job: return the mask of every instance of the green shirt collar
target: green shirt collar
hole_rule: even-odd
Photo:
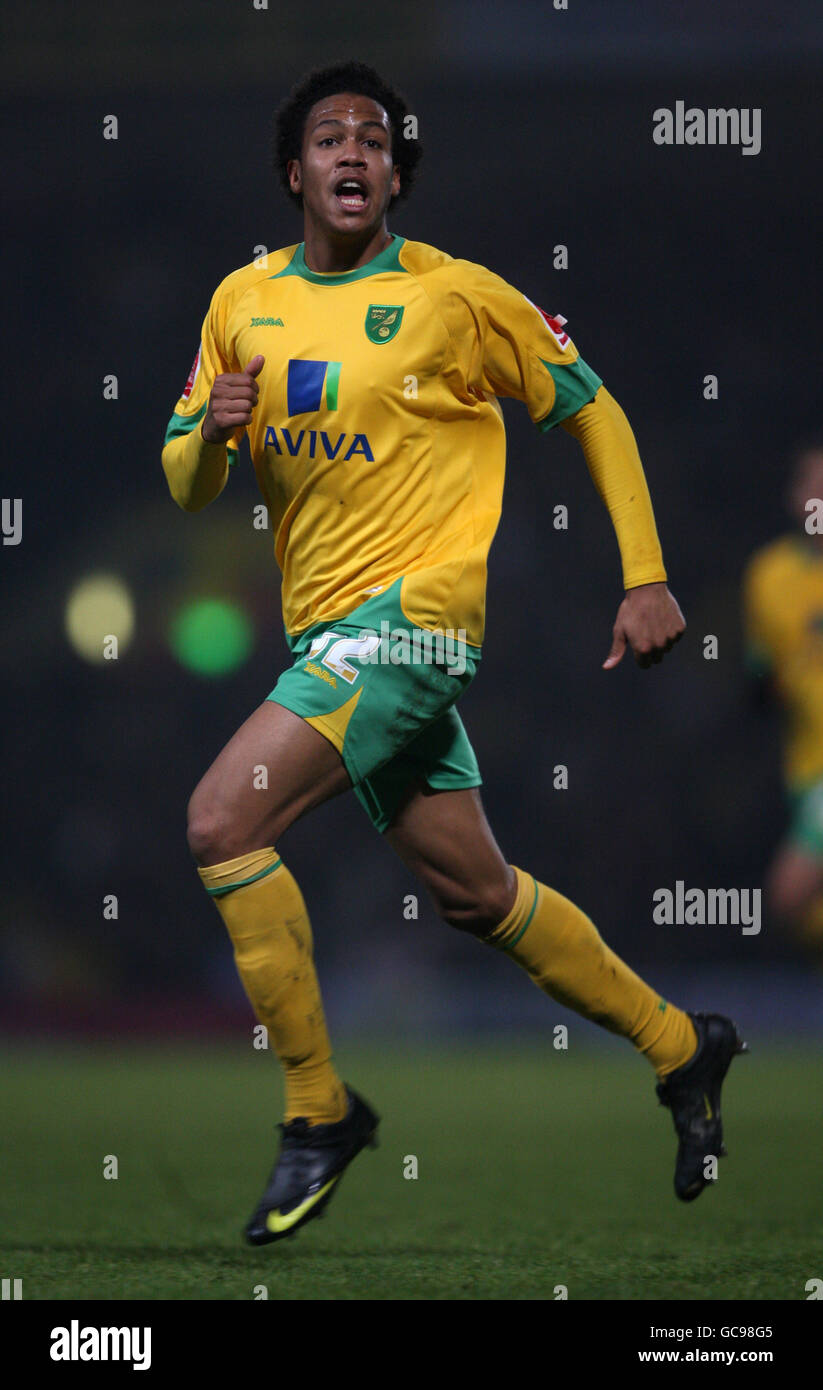
[[[388,271],[396,271],[407,273],[404,266],[399,262],[399,253],[406,239],[393,234],[391,242],[368,263],[349,272],[333,273],[322,273],[313,271],[305,263],[305,243],[301,242],[296,248],[291,260],[283,270],[271,278],[280,278],[291,275],[296,275],[312,283],[323,285],[339,285],[349,283]]]

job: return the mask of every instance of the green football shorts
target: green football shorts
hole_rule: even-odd
[[[413,626],[401,611],[400,578],[384,592],[373,596],[342,620],[316,623],[295,638],[285,635],[296,660],[281,676],[267,698],[296,713],[329,739],[341,755],[358,798],[378,831],[386,831],[411,784],[418,779],[439,790],[478,787],[482,782],[476,757],[454,703],[474,678],[481,652],[449,634],[433,634]]]

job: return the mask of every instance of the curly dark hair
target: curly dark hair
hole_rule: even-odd
[[[371,98],[385,109],[390,121],[392,158],[400,176],[400,192],[392,198],[392,205],[403,200],[410,192],[423,151],[419,140],[404,138],[404,125],[409,112],[407,103],[402,94],[385,82],[372,67],[356,61],[349,61],[311,71],[295,85],[276,113],[274,125],[273,160],[274,170],[289,199],[302,208],[302,195],[294,193],[290,188],[287,171],[288,161],[301,158],[306,117],[315,103],[324,97],[347,92]]]

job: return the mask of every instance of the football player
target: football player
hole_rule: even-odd
[[[718,1014],[690,1014],[663,999],[609,948],[585,913],[530,871],[507,863],[484,815],[477,760],[455,705],[481,665],[487,557],[501,511],[505,452],[500,396],[522,400],[542,436],[560,426],[576,438],[617,533],[625,587],[604,669],[615,670],[628,648],[641,668],[657,664],[682,636],[685,620],[668,586],[647,486],[632,430],[624,413],[572,342],[560,317],[550,315],[494,272],[388,230],[387,215],[410,192],[421,150],[404,100],[369,67],[351,62],[309,74],[278,112],[275,159],[286,193],[303,211],[303,239],[229,274],[213,295],[192,372],[169,425],[162,461],[174,501],[189,512],[210,504],[225,488],[245,434],[272,523],[291,664],[217,757],[190,798],[188,836],[203,884],[228,927],[242,984],[284,1067],[286,1106],[278,1159],[245,1234],[254,1245],[280,1240],[320,1213],[352,1159],[376,1137],[376,1111],[335,1071],[314,964],[311,928],[301,890],[275,846],[295,819],[327,799],[352,789],[375,827],[427,887],[443,921],[506,953],[552,998],[627,1039],[655,1070],[659,1100],[671,1108],[679,1142],[674,1185],[679,1198],[693,1200],[707,1184],[705,1156],[723,1153],[719,1090],[733,1055],[745,1048],[732,1021]],[[369,884],[353,880],[342,912],[355,914]]]

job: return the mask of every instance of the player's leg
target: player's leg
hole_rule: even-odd
[[[305,811],[351,786],[338,751],[319,733],[293,712],[267,700],[241,726],[200,781],[190,800],[188,830],[190,848],[200,866],[199,875],[230,933],[238,971],[258,1020],[268,1029],[269,1045],[283,1064],[287,1122],[301,1115],[314,1124],[337,1122],[347,1113],[346,1091],[334,1068],[314,962],[311,926],[300,889],[275,848],[281,834]]]
[[[280,676],[273,691],[236,733],[195,790],[189,809],[189,842],[203,880],[231,934],[239,971],[260,1021],[265,1023],[286,1071],[286,1121],[302,1117],[314,1124],[335,1124],[346,1111],[347,1097],[331,1066],[324,1018],[312,958],[311,931],[300,891],[274,847],[283,831],[307,810],[357,783],[363,772],[388,762],[470,682],[475,665],[466,661],[461,682],[427,665],[413,671],[381,659],[383,639],[370,629],[388,613],[394,626],[406,621],[399,605],[400,581],[331,628],[316,623],[290,643],[295,660]]]
[[[189,842],[203,882],[223,918],[233,942],[237,968],[258,1020],[267,1027],[269,1041],[284,1069],[286,1101],[281,1147],[263,1192],[246,1226],[246,1239],[257,1246],[287,1237],[322,1213],[350,1162],[374,1137],[379,1118],[364,1100],[340,1080],[333,1066],[322,1001],[314,966],[312,931],[301,891],[274,846],[282,833],[304,812],[351,787],[341,756],[332,743],[296,713],[269,699],[250,716],[222,751],[193,793],[189,808]]]
[[[717,1014],[687,1014],[661,998],[607,946],[588,917],[569,900],[522,871],[507,864],[488,826],[477,788],[438,790],[420,784],[399,805],[385,834],[402,859],[424,880],[444,920],[507,952],[545,993],[587,1018],[630,1040],[650,1060],[658,1076],[657,1096],[671,1110],[679,1143],[675,1171],[675,1193],[684,1201],[692,1201],[716,1175],[716,1159],[725,1153],[720,1105],[721,1086],[734,1054],[747,1050],[731,1020]]]
[[[297,714],[268,699],[257,708],[231,738],[200,781],[190,799],[188,811],[188,841],[195,859],[203,867],[268,846],[304,812],[351,787],[341,756],[329,741]]]
[[[478,789],[435,791],[421,785],[407,798],[386,832],[386,838],[402,859],[425,883],[443,920],[507,952],[547,994],[591,1020],[629,1039],[650,1060],[660,1079],[689,1060],[696,1050],[696,1032],[688,1015],[662,999],[607,946],[589,918],[573,902],[521,870],[508,865],[488,825]]]

